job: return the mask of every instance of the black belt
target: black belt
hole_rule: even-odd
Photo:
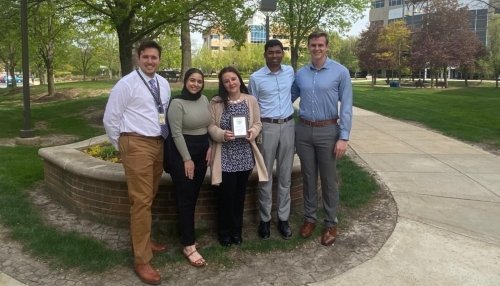
[[[288,117],[284,119],[279,119],[265,118],[261,118],[261,122],[272,123],[278,124],[282,124],[287,122],[292,119],[293,119],[293,114]]]

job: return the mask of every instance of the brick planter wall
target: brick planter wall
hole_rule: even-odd
[[[92,157],[80,151],[79,149],[106,141],[107,137],[103,135],[84,141],[72,144],[40,149],[39,154],[44,159],[45,184],[50,195],[70,210],[86,218],[111,225],[124,227],[129,225],[129,202],[127,192],[127,186],[122,165],[103,161]],[[152,208],[153,222],[176,223],[177,209],[175,203],[175,196],[170,176],[164,173],[162,179],[160,188]],[[210,184],[208,171],[197,202],[195,217],[197,226],[215,226],[216,210],[215,190]],[[246,195],[244,215],[245,222],[258,222],[257,189],[257,178],[255,173],[251,175]],[[295,158],[292,179],[291,198],[292,210],[302,210],[302,183],[298,158]],[[273,211],[275,208],[275,202],[273,202]]]

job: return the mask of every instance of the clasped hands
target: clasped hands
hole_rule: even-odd
[[[233,132],[228,130],[225,130],[224,133],[224,140],[225,142],[235,140],[236,138]],[[246,138],[249,141],[251,141],[255,139],[256,137],[255,131],[251,129],[249,130],[248,130]]]

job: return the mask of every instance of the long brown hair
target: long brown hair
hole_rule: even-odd
[[[222,79],[222,77],[225,73],[232,72],[236,74],[240,82],[240,92],[243,93],[247,94],[249,93],[248,89],[244,83],[240,73],[239,72],[235,67],[231,66],[226,66],[228,67],[224,67],[219,73],[218,76],[219,84],[218,95],[222,100],[223,101],[225,106],[227,106],[229,99],[229,94],[227,90],[224,86]]]

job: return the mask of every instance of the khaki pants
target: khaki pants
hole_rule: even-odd
[[[121,136],[119,139],[119,148],[125,172],[128,188],[128,193],[131,206],[130,211],[130,229],[131,239],[134,256],[134,262],[137,264],[145,264],[150,262],[153,256],[150,242],[152,217],[151,216],[151,208],[153,200],[158,190],[163,170],[163,139],[159,139],[133,136]]]

